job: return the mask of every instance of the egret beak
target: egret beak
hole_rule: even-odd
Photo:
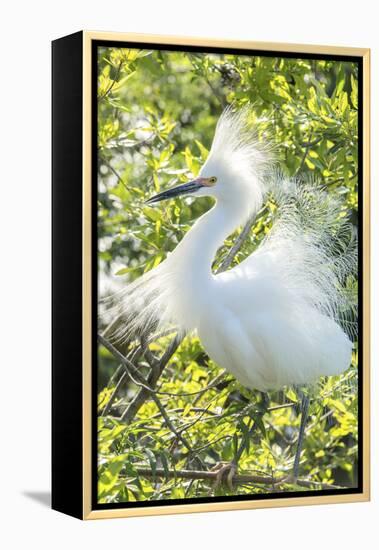
[[[146,204],[153,204],[165,200],[174,198],[179,196],[193,193],[198,190],[205,186],[202,178],[198,178],[191,181],[177,186],[153,196],[146,201]]]

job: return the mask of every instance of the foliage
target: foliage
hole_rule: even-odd
[[[98,96],[98,222],[100,289],[105,295],[158,265],[177,244],[196,218],[211,206],[207,198],[193,202],[173,201],[158,209],[147,207],[143,202],[152,194],[196,175],[210,147],[216,121],[225,105],[252,102],[258,135],[275,145],[275,154],[282,171],[291,176],[312,175],[332,193],[343,195],[344,214],[357,225],[358,120],[357,66],[353,63],[311,59],[278,58],[102,48],[99,53]],[[270,394],[268,403],[259,393],[247,392],[229,374],[221,375],[220,368],[206,356],[197,338],[191,334],[185,338],[159,377],[157,395],[171,421],[169,425],[149,393],[134,417],[127,422],[121,419],[126,407],[141,389],[127,377],[114,356],[104,346],[99,346],[99,435],[99,502],[113,502],[203,497],[213,494],[242,494],[305,489],[287,480],[278,484],[241,483],[231,489],[224,485],[216,487],[207,480],[170,477],[172,470],[209,470],[219,462],[233,460],[242,440],[247,445],[239,461],[238,470],[278,477],[291,470],[299,424],[299,391],[293,388]],[[357,483],[357,352],[350,368],[340,377],[324,379],[311,390],[311,408],[301,465],[301,477],[315,481],[314,490],[323,487],[319,483],[353,486]],[[254,250],[270,227],[275,213],[274,205],[267,203],[234,260],[233,266]],[[149,345],[150,356],[160,357],[167,348],[172,337],[168,335]],[[215,261],[215,270],[226,255],[237,235],[232,235],[226,240]],[[152,369],[145,355],[138,360],[139,371],[148,379]],[[152,474],[146,477],[138,473],[139,467],[150,468]]]

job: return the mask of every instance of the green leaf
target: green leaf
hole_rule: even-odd
[[[338,105],[340,113],[343,115],[348,107],[348,99],[347,92],[343,92],[339,97],[339,101]]]
[[[209,154],[209,152],[199,140],[195,140],[195,142],[199,150],[201,157],[201,158],[204,162],[207,158]]]
[[[143,210],[143,214],[149,219],[155,222],[161,219],[161,213],[159,209],[156,209],[148,207],[144,207]]]
[[[99,478],[98,487],[99,499],[110,493],[113,488],[117,482],[119,473],[123,467],[125,462],[127,458],[127,455],[118,455],[120,456],[115,456],[109,459],[102,468],[102,471]]]
[[[143,264],[138,266],[132,267],[127,268],[129,267],[122,268],[115,272],[115,276],[121,276],[137,270],[142,268],[145,264]]]
[[[351,75],[351,96],[350,96],[352,104],[355,108],[358,108],[358,89],[357,80],[353,77],[355,76]]]
[[[147,446],[145,449],[145,454],[147,455],[151,469],[153,478],[155,478],[156,475],[157,463],[155,455]]]

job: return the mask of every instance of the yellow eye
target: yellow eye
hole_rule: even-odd
[[[209,179],[209,183],[213,185],[217,182],[217,177],[210,177]]]

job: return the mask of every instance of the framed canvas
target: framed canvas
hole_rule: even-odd
[[[84,31],[53,41],[53,310],[52,499],[54,509],[84,519],[362,501],[369,499],[369,49],[246,42]]]

